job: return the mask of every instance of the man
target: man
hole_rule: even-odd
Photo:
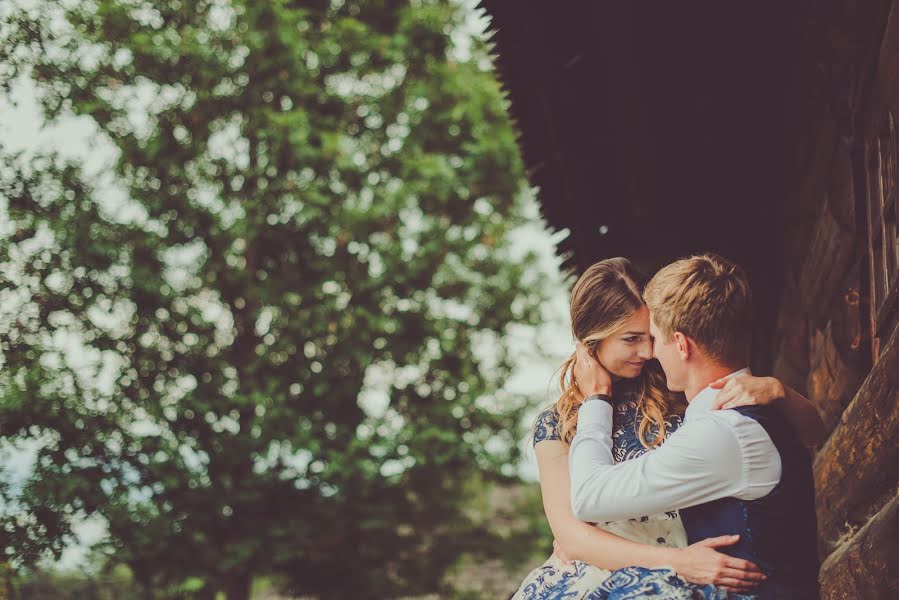
[[[682,259],[660,270],[647,285],[643,295],[650,312],[650,333],[654,338],[653,351],[665,372],[669,390],[684,392],[689,403],[682,426],[659,448],[639,458],[615,464],[611,452],[612,405],[610,376],[580,345],[574,375],[581,391],[587,396],[579,414],[578,430],[569,452],[572,509],[579,519],[596,522],[614,520],[679,509],[690,543],[709,537],[740,534],[739,543],[723,551],[756,563],[769,578],[753,592],[760,598],[817,599],[816,531],[813,484],[809,456],[788,424],[770,407],[740,407],[728,410],[711,410],[717,391],[707,386],[718,379],[747,371],[751,333],[751,293],[744,272],[736,265],[712,254]]]

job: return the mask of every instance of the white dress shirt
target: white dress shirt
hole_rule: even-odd
[[[613,409],[607,402],[593,400],[580,407],[577,430],[569,451],[572,510],[581,521],[600,522],[631,518],[688,507],[726,497],[753,500],[769,494],[781,479],[780,455],[764,428],[753,419],[732,410],[710,410],[718,391],[707,387],[693,398],[686,411],[683,424],[660,446],[638,458],[615,464],[612,454],[612,429]],[[730,375],[749,373],[747,368]]]

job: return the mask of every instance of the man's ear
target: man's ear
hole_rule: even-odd
[[[673,335],[678,352],[682,360],[688,360],[693,353],[695,349],[694,345],[691,339],[681,332],[675,331]]]

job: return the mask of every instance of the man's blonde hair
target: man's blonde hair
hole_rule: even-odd
[[[714,254],[702,254],[679,260],[664,267],[649,281],[644,290],[644,299],[651,312],[653,322],[667,341],[678,331],[694,340],[708,356],[727,366],[741,367],[749,363],[752,326],[751,292],[747,278],[742,268],[730,261]]]

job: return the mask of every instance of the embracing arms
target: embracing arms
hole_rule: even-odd
[[[611,447],[612,407],[601,401],[591,401],[580,408],[577,436],[573,439],[569,455],[572,506],[575,516],[583,520],[598,521],[622,519],[687,507],[726,497],[753,499],[766,495],[777,485],[781,472],[780,456],[767,434],[756,422],[733,411],[710,411],[691,417],[658,448],[637,458],[616,464],[612,457]]]
[[[645,545],[630,541],[590,525],[576,518],[571,509],[569,490],[570,485],[568,469],[568,446],[562,440],[540,441],[536,446],[536,450],[545,513],[556,540],[568,557],[586,562],[608,570],[613,570],[631,565],[652,568],[673,564],[672,548]]]
[[[572,508],[575,516],[583,520],[599,521],[625,518],[691,506],[729,496],[748,499],[764,496],[776,486],[780,477],[780,456],[766,432],[756,421],[731,410],[711,410],[710,400],[716,399],[706,393],[704,402],[694,398],[688,411],[692,416],[658,448],[638,458],[616,465],[612,457],[612,406],[601,400],[587,400],[579,409],[577,433],[572,441],[569,457]],[[611,390],[611,376],[589,352],[584,344],[578,342],[576,350],[577,357],[573,374],[581,391],[589,394]]]
[[[765,577],[754,564],[716,551],[714,549],[736,543],[740,536],[724,536],[703,540],[686,548],[670,548],[633,542],[578,520],[572,512],[569,492],[568,445],[558,440],[547,440],[536,443],[536,452],[545,513],[557,542],[567,558],[585,562],[607,570],[613,570],[629,566],[641,566],[646,568],[671,567],[686,580],[700,584],[713,583],[733,591],[746,591]]]

